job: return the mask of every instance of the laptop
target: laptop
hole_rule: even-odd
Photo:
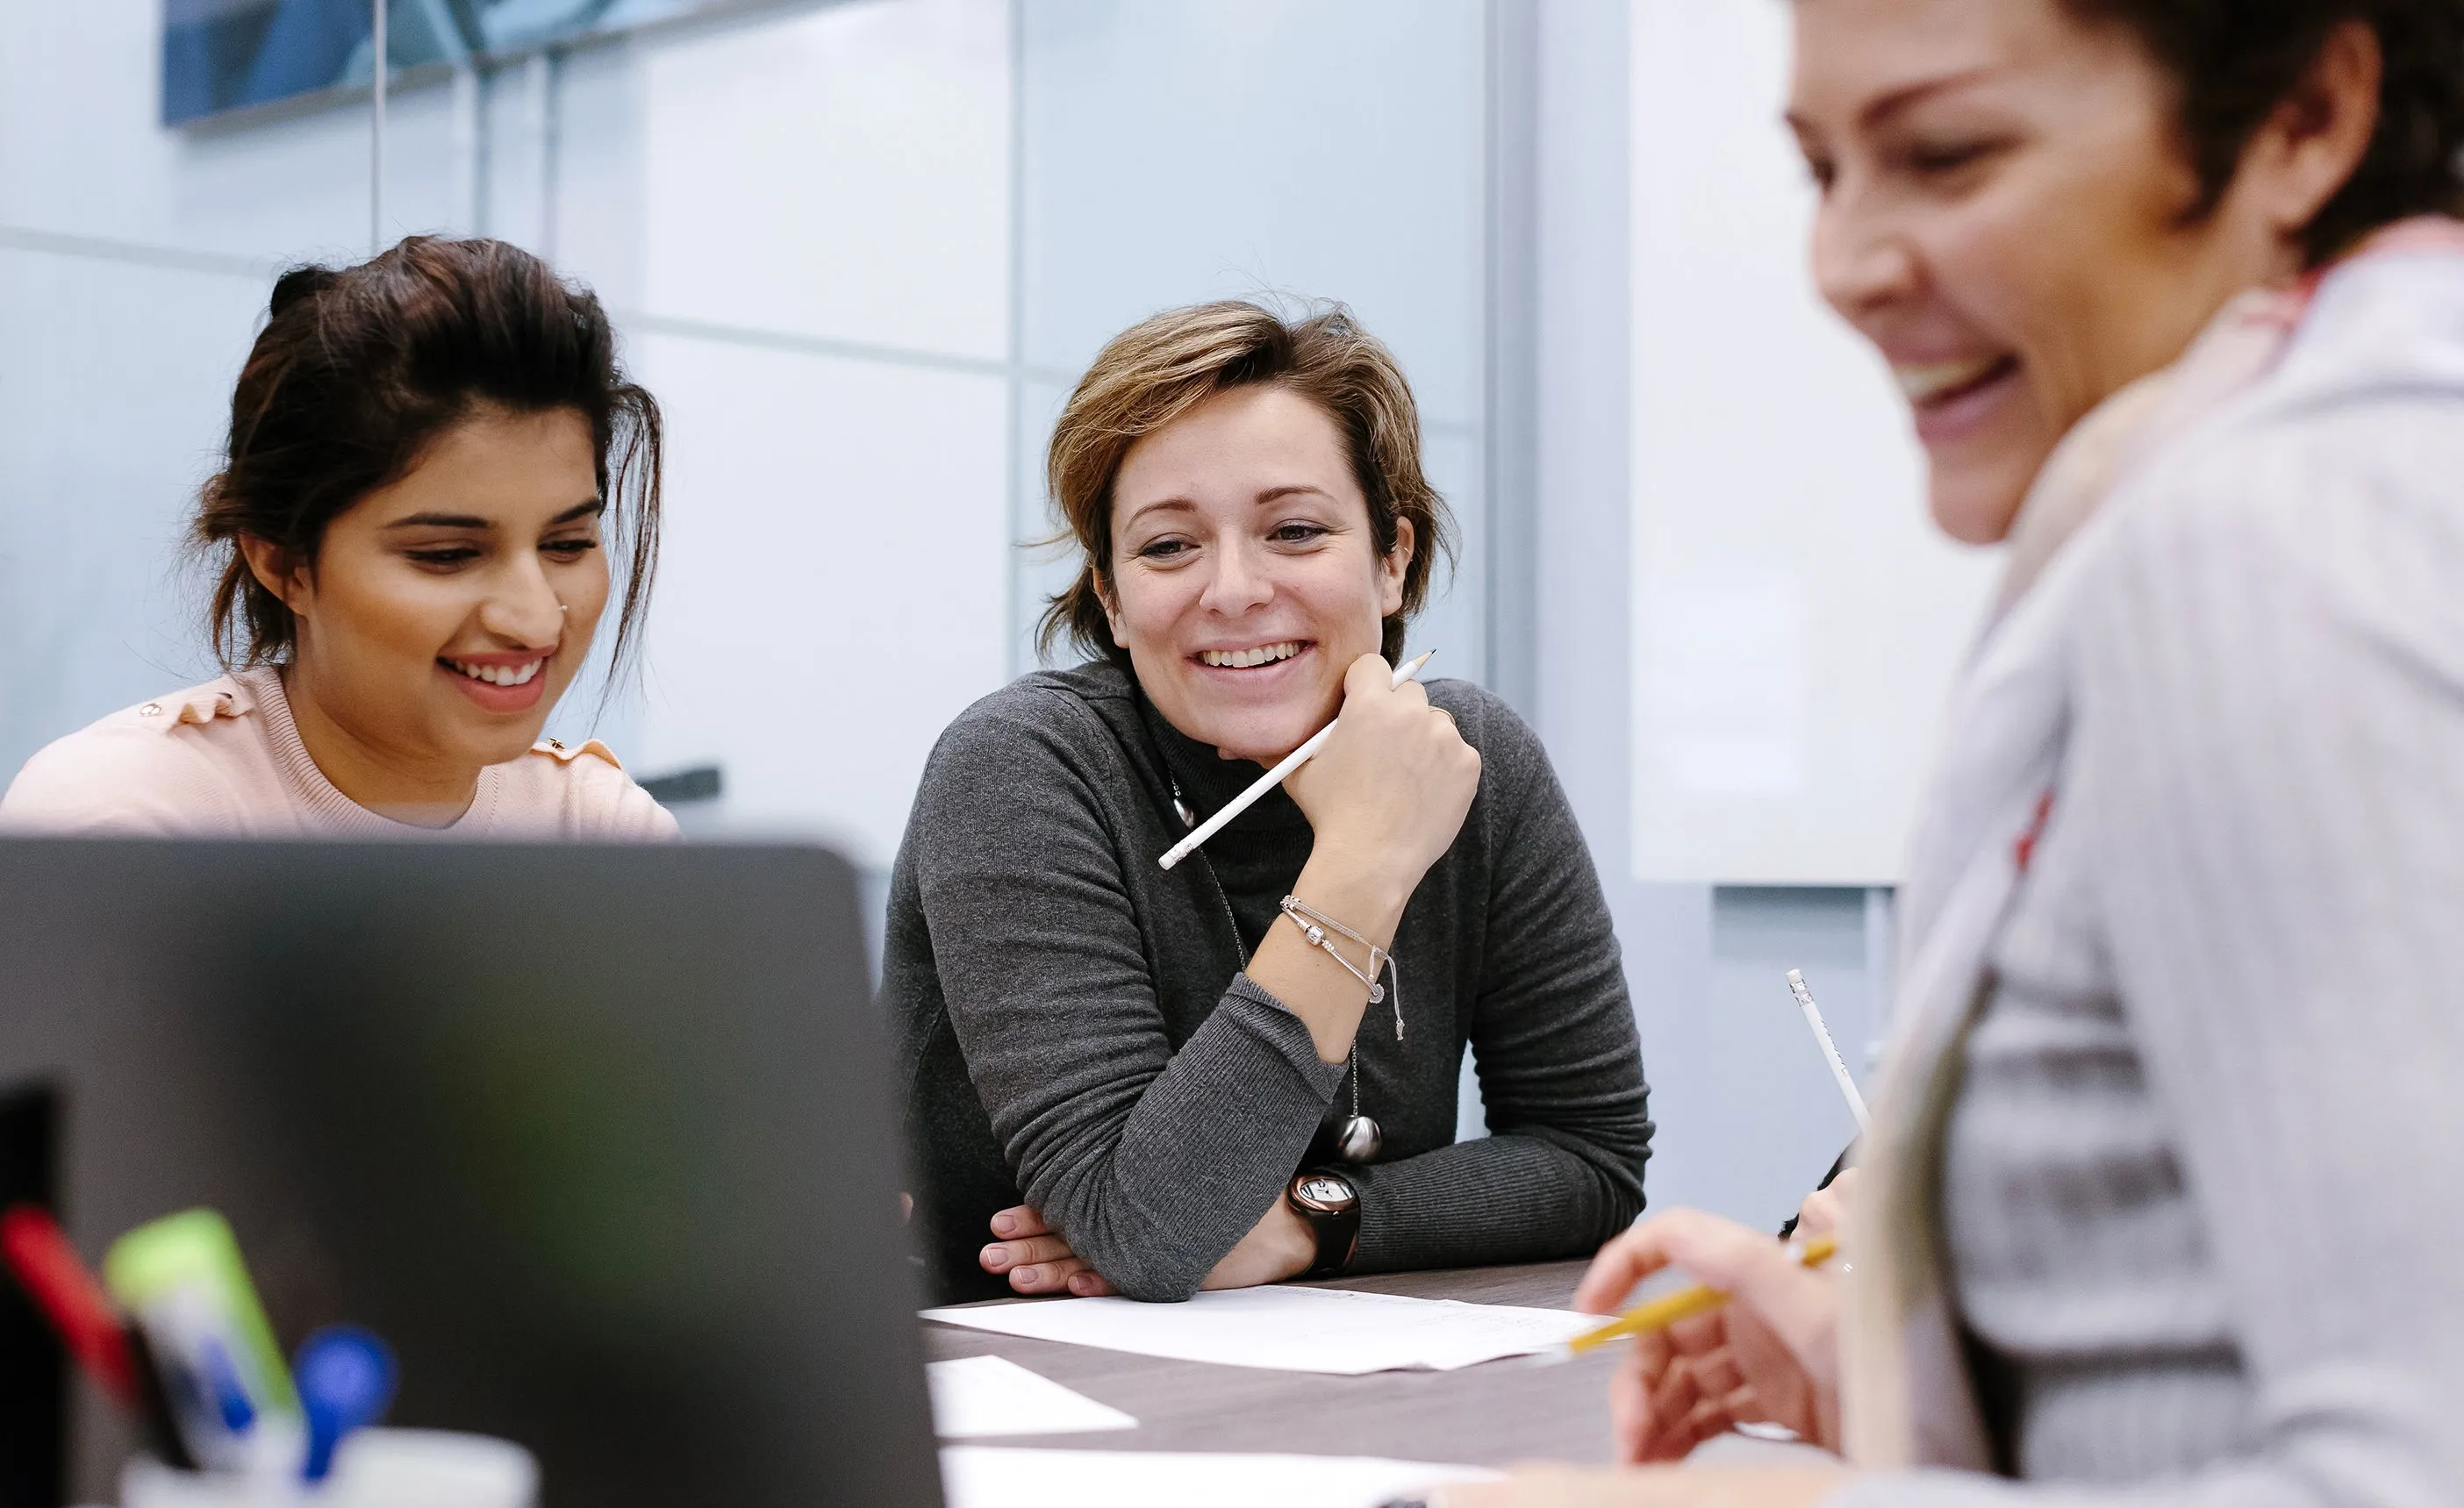
[[[850,868],[827,851],[793,846],[585,846],[0,841],[0,1199],[46,1194],[91,1262],[119,1235],[160,1214],[208,1205],[230,1218],[285,1348],[329,1322],[369,1325],[396,1349],[403,1378],[391,1424],[475,1432],[519,1442],[539,1459],[544,1508],[941,1503],[916,1320],[921,1295],[900,1211],[901,1157]],[[39,1344],[14,1285],[0,1283],[0,1502],[109,1501],[138,1433],[81,1382],[60,1402],[60,1353]]]

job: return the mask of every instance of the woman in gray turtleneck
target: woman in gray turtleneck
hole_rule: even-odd
[[[1083,553],[1080,576],[1046,615],[1046,644],[1066,634],[1096,658],[1075,670],[1032,673],[962,713],[933,753],[892,878],[884,992],[903,1038],[922,1218],[942,1294],[1119,1292],[1153,1300],[1310,1275],[1586,1255],[1639,1213],[1651,1123],[1618,951],[1588,852],[1536,738],[1499,700],[1463,682],[1389,685],[1448,527],[1443,503],[1422,478],[1413,399],[1390,355],[1339,311],[1294,323],[1244,302],[1161,314],[1112,340],[1073,392],[1049,451],[1052,490]],[[1324,752],[1173,870],[1157,857],[1339,711]],[[1457,1085],[1465,1046],[1476,1055],[1490,1137],[1456,1145]]]

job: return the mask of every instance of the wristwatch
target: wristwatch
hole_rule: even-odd
[[[1316,1259],[1302,1277],[1314,1279],[1337,1276],[1347,1271],[1356,1251],[1361,1218],[1359,1191],[1352,1179],[1339,1169],[1321,1168],[1303,1170],[1292,1178],[1284,1193],[1287,1205],[1308,1225],[1315,1240]]]

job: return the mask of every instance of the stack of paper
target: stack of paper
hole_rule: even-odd
[[[1133,1429],[1136,1419],[996,1355],[928,1363],[927,1377],[937,1435],[945,1439],[1067,1433]]]
[[[1203,1363],[1348,1375],[1410,1368],[1449,1370],[1494,1359],[1546,1351],[1600,1323],[1596,1317],[1562,1311],[1424,1300],[1339,1290],[1273,1286],[1201,1294],[1184,1304],[1150,1304],[1116,1298],[1063,1300],[925,1310],[927,1320],[995,1332]]]
[[[940,1453],[947,1508],[1152,1508],[1163,1503],[1178,1508],[1369,1508],[1443,1482],[1496,1480],[1497,1473],[1469,1468],[1373,1458],[1263,1454],[1185,1453],[950,1447]]]

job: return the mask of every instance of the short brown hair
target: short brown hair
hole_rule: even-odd
[[[660,518],[661,419],[655,400],[627,378],[617,361],[615,330],[597,297],[529,252],[502,241],[414,236],[351,268],[298,266],[281,274],[271,294],[267,319],[235,383],[223,469],[203,487],[192,535],[218,576],[207,621],[211,645],[226,667],[284,662],[295,649],[297,624],[287,605],[254,578],[239,545],[249,535],[277,545],[291,559],[313,566],[329,523],[370,493],[407,475],[440,434],[485,406],[523,416],[569,408],[588,422],[621,604],[611,662],[621,669],[638,644],[655,568]]]
[[[2464,0],[2065,0],[2068,10],[2085,21],[2119,24],[2132,32],[2177,85],[2177,128],[2203,188],[2202,214],[2222,199],[2252,139],[2317,60],[2334,28],[2346,21],[2362,21],[2375,32],[2385,63],[2377,130],[2355,172],[2302,232],[2304,250],[2311,266],[2325,263],[2381,226],[2420,213],[2455,214],[2464,208],[2458,159],[2464,148]]]
[[[1410,520],[1416,537],[1397,613],[1385,619],[1381,651],[1392,661],[1403,650],[1405,627],[1425,601],[1435,558],[1454,556],[1453,526],[1448,508],[1422,472],[1419,416],[1410,386],[1391,353],[1338,304],[1293,321],[1258,303],[1231,299],[1168,311],[1146,319],[1109,341],[1078,382],[1057,423],[1047,453],[1047,487],[1067,530],[1055,540],[1074,539],[1082,560],[1075,579],[1050,601],[1039,625],[1038,651],[1046,654],[1065,637],[1092,657],[1118,656],[1103,603],[1103,581],[1111,561],[1113,489],[1124,459],[1136,441],[1173,423],[1211,395],[1244,386],[1275,384],[1309,399],[1334,420],[1368,508],[1373,540],[1381,559],[1397,546],[1398,520]]]

